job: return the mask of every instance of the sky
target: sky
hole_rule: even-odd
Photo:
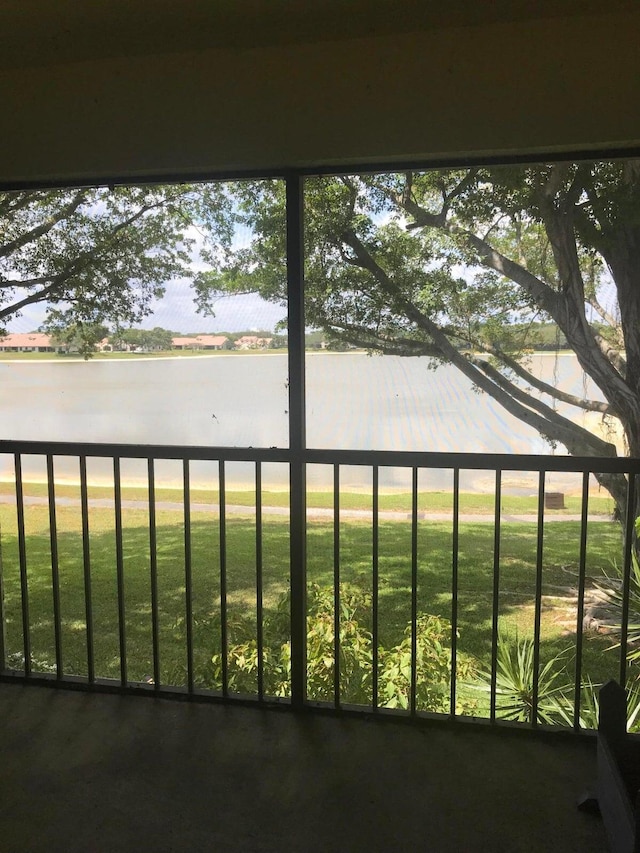
[[[273,331],[277,323],[286,317],[285,307],[266,302],[256,295],[227,296],[219,298],[214,306],[215,316],[197,314],[189,279],[183,278],[166,283],[164,298],[152,302],[152,313],[137,325],[149,329],[157,326],[179,333],[204,333],[256,331]],[[21,333],[36,331],[45,320],[46,306],[35,305],[25,308],[20,316],[10,316],[5,323],[8,332]],[[204,235],[194,225],[185,232],[192,241],[190,266],[194,274],[210,268],[201,253],[205,245]],[[618,312],[615,286],[606,271],[599,295],[602,303],[608,311],[614,314]],[[234,236],[233,244],[236,249],[246,248],[253,237],[247,227],[239,227]],[[469,273],[468,268],[454,269],[454,274],[466,277]],[[593,320],[593,312],[588,308],[588,317]]]
[[[287,309],[266,302],[256,295],[245,295],[220,298],[215,305],[215,317],[201,315],[196,312],[191,289],[187,281],[175,281],[168,284],[164,298],[153,303],[153,313],[140,323],[139,327],[150,329],[157,326],[177,332],[189,332],[212,333],[220,331],[233,332],[261,330],[272,331],[278,321],[285,317]],[[8,332],[23,333],[37,330],[44,320],[45,314],[45,306],[30,306],[22,312],[21,317],[11,317],[7,323]]]
[[[215,316],[200,314],[196,311],[189,279],[185,278],[172,281],[166,284],[164,297],[152,303],[152,313],[136,326],[149,329],[157,326],[180,333],[197,332],[202,333],[254,331],[273,331],[277,323],[286,316],[286,308],[265,301],[256,295],[246,295],[222,297],[215,304]],[[6,321],[7,331],[15,333],[35,332],[45,319],[46,306],[36,305],[25,308],[19,317],[11,316]],[[205,241],[198,228],[190,227],[185,233],[193,241],[190,266],[194,274],[210,268],[200,255]],[[235,248],[247,247],[252,237],[247,228],[239,227],[232,242]]]
[[[205,333],[255,331],[273,331],[277,323],[286,316],[286,308],[266,302],[256,295],[246,295],[222,297],[214,304],[215,316],[205,316],[196,312],[192,292],[188,280],[182,279],[168,283],[164,298],[153,302],[153,312],[138,325],[142,328],[150,329],[156,326],[180,333]],[[7,322],[7,331],[15,333],[25,333],[37,330],[45,318],[45,308],[41,306],[29,306],[19,317],[11,316]],[[608,311],[618,314],[615,286],[611,283],[606,283],[600,298]],[[588,316],[594,314],[588,308]]]
[[[197,331],[201,332],[261,330],[272,331],[277,323],[286,316],[286,308],[265,301],[258,296],[253,294],[223,297],[217,300],[214,307],[215,316],[203,315],[196,312],[191,288],[188,281],[182,280],[169,283],[163,300],[153,302],[153,313],[141,323],[143,328],[152,328],[156,326],[182,332]]]

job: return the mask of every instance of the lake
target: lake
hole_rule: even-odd
[[[287,354],[271,353],[184,358],[76,361],[0,361],[1,405],[0,438],[13,439],[261,447],[288,446]],[[549,446],[535,431],[516,420],[486,395],[476,393],[466,378],[452,366],[435,367],[432,359],[371,356],[360,353],[307,353],[307,444],[313,448],[454,451],[481,453],[550,453]],[[531,358],[534,372],[570,391],[592,393],[574,356],[540,354]],[[308,475],[315,486],[330,484],[332,472],[325,466],[313,466]],[[407,474],[395,471],[385,471],[380,484],[396,488],[404,487]],[[355,487],[367,484],[370,474],[349,467],[344,483]],[[56,476],[76,479],[77,463],[57,459]],[[43,460],[24,459],[27,477],[43,479]],[[91,459],[90,475],[95,480],[108,478],[108,463]],[[266,479],[281,484],[286,483],[286,466],[271,465]],[[126,477],[143,480],[143,463],[129,463]],[[178,463],[166,463],[164,477],[179,481]],[[0,464],[0,477],[10,477],[11,459],[5,457]],[[248,480],[247,468],[237,465],[235,479]],[[213,472],[201,466],[196,478],[208,480]]]

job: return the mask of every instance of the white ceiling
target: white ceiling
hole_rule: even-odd
[[[606,13],[637,8],[637,0],[469,0],[0,0],[0,67],[11,68],[74,62],[88,59],[151,54],[224,47],[240,50],[258,46],[351,38],[417,30],[539,18]]]

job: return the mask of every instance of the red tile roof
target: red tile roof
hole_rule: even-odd
[[[33,332],[35,333],[9,334],[0,339],[0,349],[15,348],[40,347],[52,347],[51,336],[41,333]]]
[[[197,346],[197,339],[190,337],[172,337],[172,346]]]
[[[196,339],[198,343],[204,346],[223,346],[228,339],[226,336],[202,335],[198,335]]]
[[[199,335],[195,337],[176,337],[172,338],[172,346],[192,346],[196,348],[199,346],[204,347],[221,347],[229,339],[225,336],[203,335]]]

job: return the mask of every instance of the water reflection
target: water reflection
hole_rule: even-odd
[[[0,362],[0,379],[3,389],[0,437],[10,439],[249,447],[286,447],[288,443],[287,355],[283,354],[231,355],[198,358],[72,362]],[[360,353],[338,354],[323,353],[307,355],[307,436],[309,448],[366,449],[490,453],[550,453],[550,449],[537,432],[513,418],[487,396],[475,392],[462,374],[450,365],[430,371],[428,358],[370,357]],[[584,377],[573,356],[535,356],[535,367],[542,376],[558,375],[558,384],[570,391],[583,391]],[[174,486],[181,480],[175,463],[157,462],[158,483]],[[381,488],[403,488],[406,472],[388,467],[381,471]],[[309,487],[327,488],[332,477],[324,466],[309,466]],[[93,459],[90,474],[95,481],[110,481],[113,472],[110,460]],[[249,485],[253,480],[253,464],[234,463],[232,483]],[[56,471],[60,477],[77,480],[77,460],[59,460]],[[193,485],[207,485],[212,478],[205,463],[193,463]],[[348,486],[359,488],[369,482],[370,472],[350,468]],[[25,477],[41,480],[41,462],[25,458]],[[286,466],[274,466],[274,486],[287,484]],[[433,488],[449,488],[451,472],[441,472]],[[1,477],[10,477],[11,459],[2,459]],[[482,489],[486,474],[479,471],[474,488]]]

